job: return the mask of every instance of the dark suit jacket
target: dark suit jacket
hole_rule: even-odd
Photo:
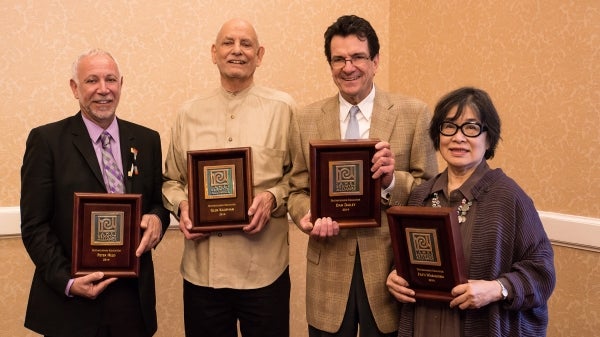
[[[361,263],[367,296],[377,326],[382,333],[397,331],[399,314],[396,301],[388,292],[385,283],[392,266],[392,251],[385,207],[382,207],[381,227],[370,228],[342,229],[338,236],[321,241],[309,239],[307,252],[306,298],[307,322],[320,330],[333,333],[340,328],[348,299],[357,245],[360,250]],[[425,104],[418,100],[381,91],[376,88],[369,137],[389,142],[395,157],[395,186],[389,198],[389,205],[405,205],[413,187],[437,174],[436,154],[427,133],[431,115]],[[290,181],[291,189],[288,204],[288,212],[297,225],[310,208],[310,192],[309,165],[310,161],[309,140],[328,139],[341,139],[339,115],[339,99],[336,95],[307,106],[293,117],[290,135],[290,150],[293,165]]]
[[[21,229],[24,245],[35,266],[24,326],[41,334],[57,336],[87,336],[98,327],[100,318],[102,294],[95,300],[66,296],[64,292],[71,275],[72,232],[74,192],[106,193],[100,167],[90,138],[80,113],[57,122],[35,128],[31,131],[27,140],[21,173]],[[118,119],[123,167],[126,172],[131,165],[130,147],[138,149],[137,164],[140,174],[131,178],[124,172],[126,193],[142,194],[142,214],[155,213],[161,220],[164,232],[169,224],[169,213],[162,205],[161,189],[162,181],[162,157],[160,137],[156,131],[122,120]],[[155,291],[153,265],[151,253],[147,252],[141,257],[139,279],[131,281],[138,290],[141,303],[141,311],[149,333],[155,332],[157,328],[155,305]]]

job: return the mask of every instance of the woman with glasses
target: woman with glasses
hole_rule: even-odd
[[[520,187],[500,169],[491,169],[486,160],[493,158],[500,136],[500,118],[488,94],[481,89],[464,87],[445,95],[436,106],[429,130],[433,144],[447,164],[447,169],[430,180],[415,188],[411,193],[408,204],[412,206],[435,207],[451,207],[456,209],[465,259],[468,283],[458,285],[452,289],[453,298],[450,303],[416,299],[407,281],[392,270],[387,281],[388,289],[401,304],[399,336],[446,336],[545,336],[548,322],[547,302],[554,288],[556,279],[551,245],[532,201]]]

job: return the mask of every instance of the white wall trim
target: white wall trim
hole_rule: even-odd
[[[0,235],[5,236],[9,235],[12,236],[16,235],[20,235],[20,207],[15,206],[13,207],[0,207]]]
[[[540,211],[539,214],[546,231],[553,244],[600,252],[600,219],[562,214],[558,213]],[[12,207],[0,207],[0,236],[20,236],[20,221],[19,206]],[[172,217],[172,226],[177,224],[176,220]]]
[[[12,207],[0,207],[0,237],[5,236],[20,236],[20,207],[16,206]],[[178,222],[172,215],[170,216],[171,220],[170,227],[178,229]]]
[[[540,211],[539,214],[545,229],[549,237],[553,244],[570,247],[600,252],[600,219],[595,218],[585,217],[549,212]]]

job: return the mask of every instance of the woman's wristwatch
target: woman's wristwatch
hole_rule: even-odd
[[[495,280],[500,284],[501,290],[502,300],[506,300],[508,296],[508,292],[507,289],[502,282],[498,279]]]

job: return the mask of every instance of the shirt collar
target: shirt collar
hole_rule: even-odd
[[[100,136],[105,129],[103,129],[99,126],[89,119],[82,113],[81,115],[83,119],[84,123],[92,141],[95,143],[99,141]],[[119,145],[119,130],[116,116],[111,123],[106,129],[106,130],[111,136],[114,141]]]
[[[375,86],[373,85],[372,89],[368,95],[362,101],[357,104],[360,110],[360,114],[365,117],[366,121],[370,121],[372,114],[374,102],[375,92]],[[346,121],[349,117],[349,111],[353,105],[347,101],[338,93],[340,109],[340,121]]]
[[[241,97],[245,97],[255,85],[253,82],[250,86],[238,92],[231,92],[220,86],[220,90],[224,97],[228,99],[237,99]]]
[[[470,177],[457,189],[467,200],[473,200],[474,198],[472,192],[473,187],[477,184],[480,180],[490,169],[487,162],[484,158],[481,163],[477,167]],[[449,197],[449,192],[447,188],[448,184],[448,170],[446,169],[433,184],[431,192],[434,193],[438,193],[442,192],[446,197]]]

